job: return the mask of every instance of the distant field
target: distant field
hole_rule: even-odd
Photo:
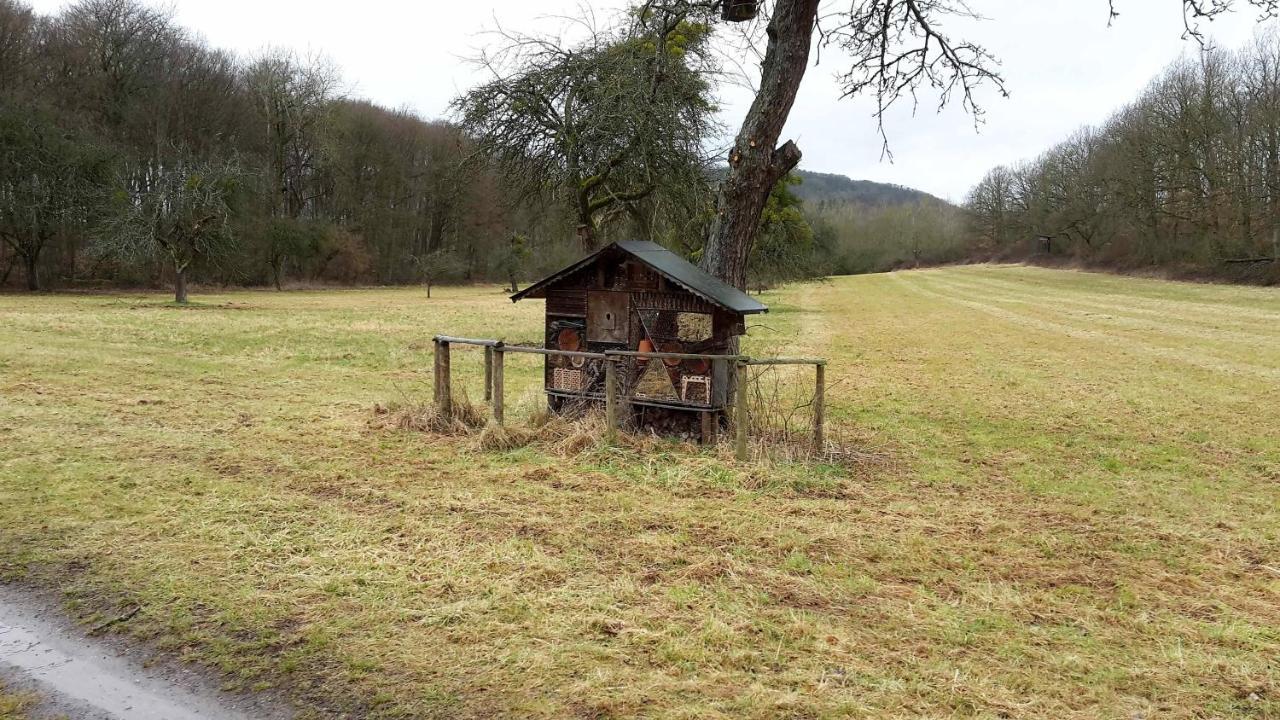
[[[1160,282],[1030,268],[978,266],[836,279],[772,292],[748,350],[828,355],[832,422],[854,428],[891,461],[846,478],[826,468],[738,466],[719,455],[664,445],[645,455],[599,447],[571,460],[530,449],[484,454],[469,440],[445,440],[373,426],[373,405],[428,396],[432,333],[536,339],[541,304],[510,304],[497,288],[441,289],[428,301],[420,289],[194,295],[195,307],[176,309],[162,296],[0,296],[0,575],[66,588],[80,608],[144,607],[127,627],[176,651],[225,668],[245,689],[279,685],[324,716],[774,718],[905,717],[1125,718],[1280,717],[1280,290]],[[511,369],[518,410],[537,405],[533,359]],[[478,396],[477,356],[460,354],[461,373]]]

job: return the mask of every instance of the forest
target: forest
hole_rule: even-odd
[[[340,71],[321,56],[306,57],[278,48],[244,59],[212,47],[173,21],[169,12],[130,0],[83,0],[47,18],[12,0],[0,0],[0,269],[0,285],[20,283],[28,289],[155,285],[188,279],[205,283],[280,286],[293,282],[346,283],[400,283],[449,278],[509,277],[521,264],[553,266],[570,247],[571,226],[555,205],[508,195],[487,165],[463,162],[471,148],[457,125],[347,97]]]
[[[82,0],[51,16],[39,16],[17,0],[0,2],[0,287],[39,289],[173,286],[182,299],[188,283],[282,288],[302,284],[387,284],[498,281],[515,287],[610,239],[642,237],[658,241],[697,260],[715,214],[715,189],[727,172],[715,114],[718,107],[706,53],[708,27],[688,21],[667,31],[672,80],[660,96],[631,81],[649,49],[627,34],[600,34],[573,48],[549,48],[539,57],[516,57],[510,79],[466,90],[443,120],[350,96],[340,69],[322,56],[272,48],[246,58],[212,47],[162,9],[134,0]],[[801,170],[790,172],[769,195],[748,264],[752,288],[793,279],[982,260],[1036,261],[1125,270],[1146,268],[1254,282],[1280,280],[1280,37],[1273,31],[1238,52],[1211,48],[1175,62],[1134,101],[1098,127],[1086,127],[1033,160],[989,171],[960,208],[916,190]],[[605,90],[589,100],[604,118],[622,116],[648,134],[625,138],[621,129],[586,118],[558,133],[520,123],[530,102],[565,98],[519,99],[529,87],[579,87],[588,76]],[[548,148],[548,137],[591,137],[580,148]],[[589,69],[557,61],[561,57],[592,58]],[[609,152],[623,139],[640,153]]]
[[[548,186],[512,184],[511,175],[556,179],[554,163],[538,166],[536,139],[519,136],[510,151],[484,146],[485,126],[496,115],[481,86],[458,100],[452,120],[429,119],[348,96],[340,69],[324,58],[271,48],[247,59],[212,47],[162,9],[133,0],[81,0],[53,16],[40,16],[16,0],[0,0],[0,241],[0,286],[31,289],[176,286],[183,297],[188,281],[218,285],[387,284],[496,280],[513,285],[572,260],[582,251],[581,228],[590,223],[594,243],[621,237],[649,237],[696,258],[713,212],[714,186],[724,175],[723,150],[714,148],[714,88],[700,78],[695,49],[706,29],[682,28],[678,41],[687,77],[662,110],[694,131],[677,139],[669,129],[638,175],[660,178],[636,195],[618,191],[595,201],[584,221],[577,199]],[[752,284],[761,287],[782,280],[954,259],[959,215],[949,205],[914,190],[815,173],[791,173],[769,198],[751,261]],[[616,59],[627,38],[593,38],[600,55]],[[921,246],[944,236],[947,252],[921,254]],[[619,61],[618,76],[631,69]]]
[[[1032,161],[992,169],[973,190],[967,201],[969,254],[973,259],[1037,259],[1124,270],[1159,268],[1174,274],[1270,283],[1280,282],[1280,35],[1272,30],[1259,33],[1251,45],[1235,51],[1209,47],[1173,63],[1132,102],[1098,127],[1085,127]]]

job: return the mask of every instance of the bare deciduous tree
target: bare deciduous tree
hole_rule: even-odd
[[[1083,130],[1032,161],[1013,169],[995,168],[974,191],[968,202],[975,241],[985,249],[1012,256],[1022,252],[1018,245],[1039,234],[1055,235],[1057,251],[1090,262],[1130,265],[1175,265],[1212,271],[1234,264],[1255,265],[1280,262],[1280,184],[1280,79],[1280,35],[1273,31],[1236,54],[1206,47],[1197,58],[1176,61],[1130,106],[1121,110],[1099,128]]]
[[[604,32],[590,27],[583,41],[500,33],[503,46],[479,61],[494,77],[454,101],[464,130],[475,138],[480,155],[497,163],[507,177],[531,194],[547,192],[566,198],[576,217],[583,249],[594,249],[600,227],[626,215],[631,206],[654,193],[658,185],[700,181],[706,170],[703,143],[713,126],[707,51],[709,27],[686,16],[649,9],[637,12],[619,29]]]
[[[273,198],[273,211],[277,217],[298,218],[319,195],[319,187],[315,180],[320,157],[321,138],[339,87],[338,73],[331,63],[321,57],[301,58],[289,50],[271,50],[252,62],[247,70],[246,82],[252,98],[258,124],[258,136],[269,170],[269,188]]]
[[[50,117],[42,113],[20,113],[6,107],[0,110],[0,238],[23,263],[28,290],[41,290],[40,263],[42,253],[57,234],[78,231],[88,224],[98,205],[109,176],[108,155],[95,145],[57,126]]]
[[[948,19],[975,15],[965,0],[858,0],[820,15],[818,0],[778,0],[765,7],[767,44],[761,63],[758,90],[728,155],[730,170],[721,187],[715,222],[701,261],[704,268],[738,287],[744,287],[750,251],[767,198],[779,179],[798,164],[802,154],[795,142],[778,142],[809,64],[809,55],[816,34],[820,45],[841,50],[846,56],[839,78],[846,96],[869,93],[875,100],[881,122],[887,109],[904,98],[916,101],[921,90],[931,91],[941,106],[956,100],[977,117],[983,112],[974,95],[976,86],[987,83],[1003,93],[1004,84],[994,57],[983,46],[951,35],[946,29]],[[1277,0],[1180,0],[1188,35],[1199,37],[1198,22],[1218,16],[1236,5],[1253,7],[1269,18],[1277,12]],[[720,4],[687,0],[648,0],[645,7],[662,7],[669,12],[704,13]],[[1111,13],[1116,17],[1116,1],[1111,0]]]
[[[236,249],[236,239],[231,230],[231,219],[244,175],[236,162],[190,160],[146,168],[127,180],[128,192],[122,194],[118,216],[103,228],[97,245],[100,251],[124,258],[158,258],[167,261],[175,277],[175,303],[188,303],[187,272],[196,262],[219,263]]]
[[[430,298],[433,285],[441,281],[450,279],[462,273],[467,264],[451,250],[439,249],[420,255],[412,256],[411,261],[416,268],[422,281],[425,285],[427,297]]]
[[[11,96],[32,80],[31,76],[36,60],[39,39],[37,18],[31,10],[11,0],[0,0],[0,68],[4,68],[0,75],[0,97]]]

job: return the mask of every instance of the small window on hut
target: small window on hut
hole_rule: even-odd
[[[711,339],[713,335],[713,324],[712,315],[703,313],[679,312],[676,316],[678,339],[687,343],[703,342]]]

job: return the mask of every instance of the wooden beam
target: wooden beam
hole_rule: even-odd
[[[612,357],[630,357],[650,359],[669,359],[692,360],[698,359],[711,361],[720,360],[747,361],[751,360],[747,356],[698,353],[645,352],[633,351],[607,350],[605,354]]]
[[[603,360],[607,357],[602,353],[598,353],[575,351],[566,351],[555,349],[513,345],[508,346],[504,346],[505,352],[543,355],[565,357]]]
[[[816,368],[816,374],[814,408],[814,448],[817,453],[822,454],[825,448],[824,439],[825,409],[825,365],[818,364]]]
[[[768,358],[764,359],[747,359],[748,364],[760,366],[783,365],[812,365],[823,366],[828,362],[824,359],[812,358]]]
[[[505,351],[503,345],[500,343],[493,348],[492,403],[493,419],[501,426],[504,421],[504,361]]]
[[[438,337],[435,341],[434,364],[434,400],[437,412],[443,418],[450,419],[452,415],[449,342]]]
[[[709,405],[720,408],[726,407],[730,405],[729,389],[731,385],[731,370],[728,359],[722,358],[717,358],[712,361],[712,388],[711,397],[707,399]]]
[[[616,362],[612,360],[605,360],[605,369],[607,437],[608,442],[612,443],[616,441],[618,422],[618,410],[616,372]]]
[[[487,403],[492,400],[493,368],[493,360],[494,350],[493,346],[484,346],[485,377],[484,378],[484,399]]]
[[[502,341],[490,339],[479,339],[455,337],[439,335],[434,338],[436,342],[443,342],[453,344],[462,344],[486,347],[491,347],[499,345]]]
[[[737,366],[736,380],[735,435],[735,456],[740,461],[748,461],[747,427],[749,418],[747,404],[748,400],[747,375],[747,364],[739,362]]]

